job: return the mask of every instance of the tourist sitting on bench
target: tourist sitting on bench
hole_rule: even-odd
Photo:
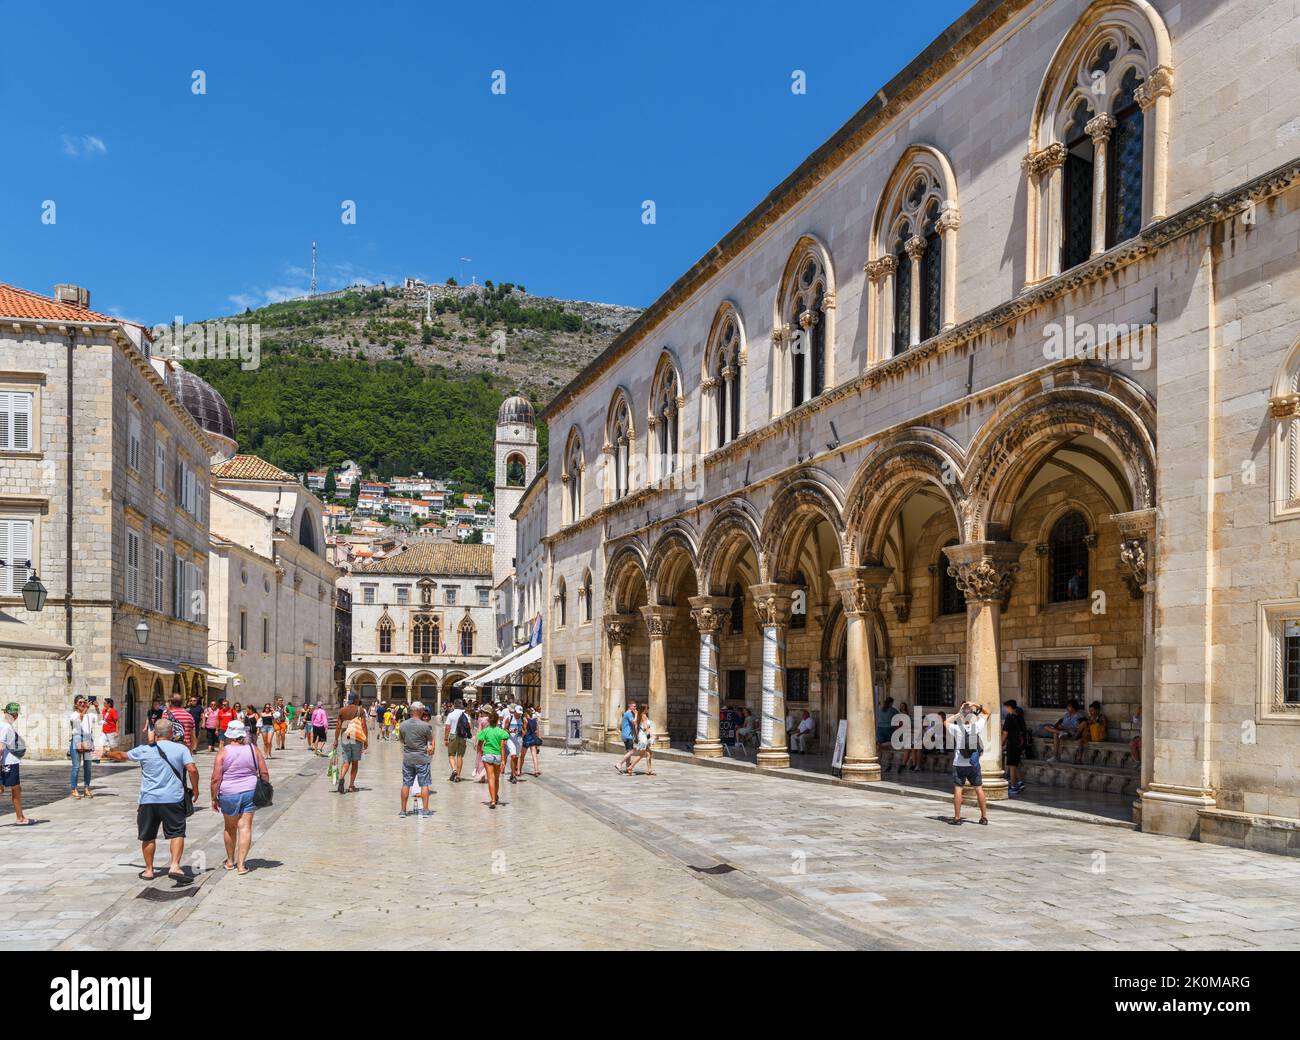
[[[1076,761],[1081,762],[1089,743],[1096,742],[1104,742],[1107,736],[1108,722],[1101,710],[1101,705],[1099,701],[1094,701],[1089,706],[1087,716],[1081,725],[1079,734],[1080,746]]]
[[[1080,711],[1080,706],[1076,700],[1070,699],[1067,703],[1067,711],[1055,725],[1043,725],[1039,731],[1039,735],[1053,737],[1053,759],[1060,759],[1060,746],[1062,739],[1075,740],[1081,739],[1081,733],[1084,723],[1084,716]]]
[[[790,750],[797,753],[805,753],[809,741],[815,736],[815,722],[812,718],[809,711],[805,710],[796,727],[788,734]]]

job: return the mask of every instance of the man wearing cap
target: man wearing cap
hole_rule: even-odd
[[[141,769],[141,782],[137,818],[138,837],[141,842],[145,868],[138,876],[146,881],[155,879],[154,862],[157,835],[160,825],[170,846],[168,876],[178,883],[187,884],[193,880],[184,873],[181,865],[186,833],[185,778],[188,778],[193,800],[197,802],[199,795],[199,774],[187,744],[182,724],[163,716],[155,725],[154,742],[135,747],[128,752],[107,749],[104,756],[113,761],[138,761]]]
[[[404,818],[411,814],[407,811],[408,800],[412,787],[417,787],[423,810],[412,814],[424,818],[430,817],[429,802],[432,757],[434,753],[434,741],[433,728],[428,719],[428,712],[423,703],[418,701],[410,706],[411,715],[399,725],[397,736],[403,748],[401,802],[399,817]]]
[[[23,814],[21,798],[20,773],[19,739],[14,725],[20,712],[20,705],[16,702],[9,702],[0,714],[0,792],[8,789],[11,795],[16,818],[15,824],[21,826],[31,825],[32,821]]]

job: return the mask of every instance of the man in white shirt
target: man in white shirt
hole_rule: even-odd
[[[812,737],[815,731],[815,723],[809,712],[805,710],[794,731],[791,735],[790,746],[791,752],[804,753],[807,747],[807,743]]]
[[[955,825],[961,824],[961,810],[964,784],[968,782],[975,788],[980,811],[979,824],[987,825],[986,796],[983,789],[980,765],[980,754],[983,749],[983,737],[987,718],[979,704],[967,701],[962,704],[957,714],[950,718],[947,725],[948,735],[954,749],[954,791],[953,795],[954,817],[950,822]]]
[[[444,722],[444,743],[448,750],[449,762],[451,769],[449,782],[459,782],[463,764],[463,759],[467,739],[457,733],[462,718],[468,719],[461,700],[457,698],[451,711],[447,713]]]
[[[18,737],[14,724],[21,709],[17,702],[9,702],[0,714],[0,792],[8,789],[11,795],[16,818],[15,823],[20,826],[30,825],[32,821],[23,814],[21,798],[20,771],[20,758],[15,752],[18,746]]]

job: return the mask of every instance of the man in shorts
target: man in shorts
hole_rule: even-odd
[[[961,811],[964,784],[969,782],[976,792],[980,811],[979,824],[987,825],[986,796],[983,788],[980,762],[984,730],[987,719],[980,705],[969,701],[961,705],[957,714],[949,718],[948,733],[954,749],[953,782],[954,817],[950,822],[955,825],[961,824]]]
[[[461,699],[455,699],[453,709],[446,714],[444,724],[444,739],[451,769],[449,780],[454,783],[460,781],[468,735],[472,733],[472,726]]]
[[[18,736],[14,725],[20,712],[20,705],[16,702],[9,702],[0,714],[0,793],[7,789],[11,795],[15,813],[15,824],[21,826],[30,825],[32,821],[24,815],[22,807],[20,772],[20,756],[15,753],[18,748]]]
[[[141,782],[137,818],[138,837],[142,846],[144,869],[138,876],[147,881],[155,879],[154,859],[158,831],[161,827],[170,847],[169,877],[180,884],[188,884],[193,880],[184,873],[181,863],[186,835],[185,787],[183,778],[187,777],[194,802],[199,798],[199,773],[184,738],[183,726],[164,716],[155,725],[153,742],[134,747],[128,752],[107,749],[105,757],[114,761],[134,760],[141,764]]]
[[[403,748],[401,802],[400,819],[411,815],[426,818],[432,816],[429,806],[432,758],[435,750],[433,728],[428,719],[428,713],[423,703],[418,701],[410,706],[410,716],[403,721],[398,728],[397,737]],[[409,796],[414,786],[417,790],[423,808],[409,814],[407,810]]]
[[[357,774],[362,755],[368,742],[365,711],[360,705],[360,695],[355,692],[348,694],[348,703],[341,709],[335,726],[334,747],[339,748],[341,742],[340,767],[338,793],[345,793],[345,779],[347,783],[346,792],[355,792]]]
[[[283,697],[276,700],[273,710],[273,723],[275,738],[275,750],[285,750],[285,742],[290,719]]]
[[[636,702],[629,702],[628,707],[621,719],[620,734],[626,752],[623,758],[616,766],[616,771],[622,773],[627,770],[635,753],[635,744],[638,706]]]

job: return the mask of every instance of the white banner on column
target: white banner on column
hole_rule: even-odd
[[[765,626],[763,633],[761,724],[761,744],[766,747],[773,746],[774,724],[778,721],[784,727],[784,719],[774,720],[776,695],[775,684],[777,649],[777,639],[775,629]]]

